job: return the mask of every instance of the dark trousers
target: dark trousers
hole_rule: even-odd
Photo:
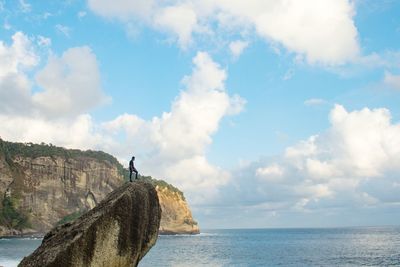
[[[130,171],[130,181],[132,181],[132,173],[134,172]],[[138,179],[137,175],[139,174],[136,172],[135,173],[135,179]]]

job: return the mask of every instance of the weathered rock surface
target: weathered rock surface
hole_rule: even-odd
[[[190,210],[186,202],[182,193],[170,190],[169,188],[160,186],[156,186],[156,188],[158,195],[162,211],[162,218],[160,226],[160,234],[199,234],[200,231],[197,222],[193,218]]]
[[[5,155],[0,155],[0,191],[1,197],[8,196],[12,198],[18,209],[28,215],[32,229],[34,229],[38,232],[46,232],[52,228],[59,220],[68,215],[77,212],[83,212],[92,208],[109,193],[123,183],[123,176],[112,162],[82,155],[71,157],[64,157],[59,155],[32,157],[20,155],[15,155],[7,161]]]
[[[146,182],[140,181],[133,183],[127,183],[111,193],[100,203],[94,208],[73,222],[56,227],[46,235],[40,247],[20,263],[19,267],[32,266],[48,267],[79,266],[102,266],[113,267],[136,266],[138,263],[155,243],[157,239],[161,216],[161,210],[156,191],[153,185]]]

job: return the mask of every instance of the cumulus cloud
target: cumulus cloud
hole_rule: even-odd
[[[49,141],[64,145],[72,145],[76,143],[76,147],[88,147],[81,141],[70,141],[85,136],[82,129],[91,129],[91,118],[83,114],[95,106],[100,105],[106,98],[101,90],[98,64],[95,56],[88,47],[80,47],[68,49],[61,57],[54,55],[50,56],[48,63],[41,69],[35,69],[36,75],[32,75],[33,69],[38,65],[40,58],[36,53],[34,44],[23,32],[17,32],[12,37],[12,43],[8,45],[1,41],[0,46],[0,101],[1,131],[0,135],[4,138],[17,141]],[[71,129],[80,133],[78,137],[71,134]],[[31,91],[35,85],[36,92]],[[28,77],[35,76],[35,80]],[[65,138],[64,143],[59,141]],[[66,134],[61,134],[62,130]]]
[[[0,137],[9,141],[27,142],[42,143],[40,142],[50,143],[69,148],[91,149],[100,148],[98,144],[106,144],[112,141],[100,133],[96,125],[89,114],[82,114],[72,118],[64,118],[52,120],[38,116],[29,116],[15,115],[13,116],[0,114]]]
[[[256,172],[256,176],[263,177],[263,178],[278,177],[282,176],[284,173],[283,169],[277,164],[273,164],[268,166],[257,168]]]
[[[359,53],[358,33],[353,21],[354,7],[351,1],[345,0],[274,1],[254,0],[249,2],[220,0],[216,1],[175,1],[159,2],[150,0],[146,1],[136,1],[121,0],[111,3],[104,0],[88,0],[89,7],[93,12],[108,18],[116,18],[126,23],[130,21],[139,21],[153,28],[170,33],[174,36],[180,46],[186,48],[192,41],[195,35],[201,37],[197,39],[212,38],[216,35],[231,35],[251,32],[262,38],[273,46],[280,45],[312,64],[319,63],[330,65],[342,64],[357,57]],[[242,49],[237,45],[233,48],[238,54]]]
[[[38,62],[38,58],[35,54],[33,49],[29,38],[21,32],[16,32],[12,37],[13,42],[11,46],[7,46],[3,41],[0,41],[0,55],[2,60],[0,62],[0,75],[3,77],[11,73],[17,73],[20,69],[29,68],[35,66]]]
[[[100,149],[116,155],[126,165],[125,159],[131,158],[132,153],[137,155],[141,173],[164,179],[183,189],[192,203],[204,203],[216,195],[220,187],[228,182],[230,173],[210,163],[206,157],[206,149],[212,142],[212,135],[216,133],[223,117],[240,113],[246,101],[237,95],[229,96],[225,88],[226,71],[206,53],[200,51],[193,59],[193,69],[191,74],[182,78],[183,89],[171,105],[171,109],[150,120],[145,120],[134,114],[123,114],[112,120],[98,123],[87,113],[94,107],[104,102],[104,94],[101,89],[100,78],[96,57],[88,47],[77,47],[66,50],[61,56],[51,55],[43,68],[36,70],[35,75],[27,75],[26,70],[36,66],[39,60],[34,51],[33,45],[23,33],[17,33],[13,38],[13,42],[10,46],[0,43],[0,67],[4,70],[0,79],[0,136],[7,140],[29,142],[44,142],[72,148],[91,149]],[[41,89],[32,92],[33,85]]]
[[[206,198],[211,198],[217,191],[219,187],[227,182],[230,174],[220,168],[209,163],[205,155],[207,146],[212,142],[211,136],[218,130],[219,123],[225,116],[235,114],[241,111],[245,102],[238,96],[231,97],[226,92],[224,82],[226,78],[226,73],[207,53],[199,52],[193,60],[194,67],[191,75],[183,77],[182,82],[185,88],[174,101],[169,112],[165,112],[159,117],[154,117],[151,121],[146,121],[134,115],[124,114],[112,121],[106,123],[102,126],[116,136],[122,131],[126,139],[115,148],[124,158],[128,158],[133,153],[141,153],[141,168],[143,172],[151,173],[157,177],[164,178],[183,189],[194,203],[204,202]]]
[[[51,55],[46,66],[36,74],[36,83],[44,90],[34,94],[32,97],[33,102],[38,108],[42,109],[45,114],[52,116],[71,116],[83,113],[107,100],[103,93],[101,88],[99,71],[96,57],[92,52],[88,46],[71,48],[64,52],[62,57]]]
[[[188,6],[184,5],[178,5],[176,6],[172,6],[161,9],[155,17],[154,21],[154,25],[158,28],[166,31],[176,35],[177,41],[181,47],[185,48],[191,43],[192,39],[192,34],[197,26],[197,18],[196,14],[193,9]]]
[[[392,122],[390,112],[386,109],[370,109],[366,108],[349,112],[342,105],[337,105],[331,110],[330,119],[331,127],[323,133],[313,136],[293,146],[287,148],[284,154],[277,158],[265,159],[250,164],[236,171],[229,184],[222,191],[229,192],[221,196],[221,203],[234,203],[233,205],[257,210],[261,213],[266,211],[281,214],[292,212],[328,214],[332,211],[337,212],[345,210],[359,211],[364,208],[384,207],[400,203],[400,197],[395,192],[399,189],[400,161],[400,124]]]
[[[10,114],[15,113],[28,112],[31,107],[30,94],[31,83],[26,74],[26,72],[36,66],[39,62],[39,58],[35,53],[30,40],[27,36],[20,32],[16,32],[12,37],[12,44],[9,46],[0,40],[0,112]]]
[[[35,80],[30,80],[27,73],[39,64],[39,57],[35,52],[34,45],[26,35],[20,32],[16,32],[12,37],[12,45],[8,45],[0,41],[0,112],[10,114],[21,114],[28,113],[37,115],[43,117],[59,117],[74,116],[86,112],[92,108],[105,102],[107,98],[104,94],[101,88],[98,64],[96,57],[88,47],[79,47],[71,48],[64,52],[62,56],[52,55],[50,56],[46,65],[41,69],[36,71]],[[33,86],[37,86],[39,90],[34,93],[32,91]],[[38,41],[42,40],[40,35]]]

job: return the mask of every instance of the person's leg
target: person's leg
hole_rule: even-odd
[[[137,181],[138,178],[138,172],[136,171],[135,175],[137,175],[135,177]]]
[[[132,172],[130,172],[130,182],[132,182]]]

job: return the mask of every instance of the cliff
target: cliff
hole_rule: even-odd
[[[146,182],[141,181],[133,183],[127,183],[114,191],[93,209],[83,215],[72,223],[66,223],[51,230],[44,238],[40,247],[29,256],[23,259],[19,267],[39,266],[43,267],[98,266],[123,267],[136,266],[139,262],[155,243],[157,239],[161,216],[161,210],[154,186]]]
[[[159,198],[160,203],[162,210],[162,220],[160,226],[160,234],[174,234],[178,233],[183,234],[199,234],[200,230],[196,221],[194,221],[190,210],[187,204],[183,195],[180,191],[172,190],[167,187],[163,187],[162,185],[157,185],[156,188]]]
[[[27,144],[7,142],[0,139],[0,236],[10,236],[31,233],[45,233],[57,224],[72,220],[96,206],[106,195],[119,186],[126,180],[126,171],[120,163],[111,155],[98,151],[85,151],[66,149],[44,144]],[[193,219],[189,208],[182,194],[178,189],[167,183],[147,177],[140,177],[156,186],[163,213],[161,224],[161,233],[198,233],[197,223]]]

